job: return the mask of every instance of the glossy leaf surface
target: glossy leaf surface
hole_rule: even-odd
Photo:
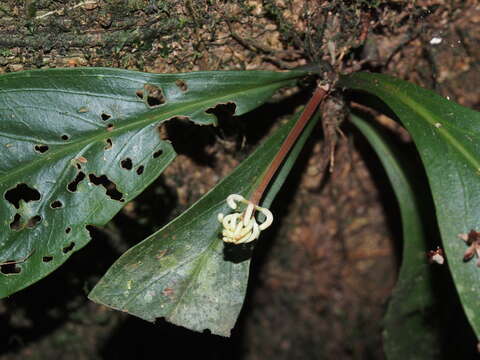
[[[0,146],[2,150],[0,166],[0,263],[17,260],[17,264],[3,264],[0,269],[0,297],[5,297],[40,279],[58,267],[75,251],[83,247],[90,240],[87,225],[102,225],[109,221],[125,204],[136,196],[157,177],[176,155],[171,143],[162,139],[158,130],[158,124],[173,118],[179,118],[203,125],[216,124],[216,118],[206,111],[219,104],[234,103],[236,107],[235,114],[240,115],[260,105],[281,87],[290,85],[305,72],[276,73],[256,71],[248,72],[203,72],[168,75],[150,74],[116,69],[96,68],[56,69],[13,73],[0,76]]]
[[[227,177],[189,209],[162,229],[129,250],[117,260],[88,296],[92,300],[150,321],[160,317],[165,317],[167,321],[198,331],[208,329],[214,334],[229,336],[243,304],[247,286],[251,253],[253,248],[252,244],[237,245],[225,244],[220,238],[221,226],[217,219],[217,213],[231,213],[225,201],[228,195],[233,193],[240,194],[247,198],[253,191],[277,152],[296,119],[292,119],[284,125]],[[276,177],[261,206],[268,207],[285,179],[306,139],[318,119],[312,119],[295,145]]]
[[[384,75],[367,73],[359,73],[341,78],[339,85],[348,88],[364,91],[375,95],[388,105],[411,134],[419,152],[426,170],[434,201],[436,213],[447,261],[464,310],[476,334],[480,336],[480,313],[478,308],[480,289],[480,268],[476,265],[476,261],[464,262],[463,258],[467,247],[464,241],[460,239],[459,235],[468,233],[472,230],[480,230],[480,141],[480,113],[459,105],[419,86]]]
[[[418,197],[409,177],[410,173],[405,170],[405,158],[401,158],[401,153],[376,128],[357,116],[351,115],[350,120],[362,133],[367,139],[380,159],[394,190],[399,205],[402,223],[403,239],[402,263],[397,283],[391,298],[385,318],[384,341],[384,349],[388,359],[416,359],[420,360],[437,359],[440,355],[441,346],[434,311],[436,300],[433,287],[433,275],[432,270],[435,265],[427,263],[425,254],[429,250],[422,223]]]

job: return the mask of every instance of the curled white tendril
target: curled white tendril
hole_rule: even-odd
[[[227,197],[227,203],[233,210],[237,209],[237,202],[241,202],[247,204],[247,208],[241,213],[237,212],[227,215],[220,213],[217,218],[223,224],[222,237],[223,241],[229,243],[239,244],[251,242],[259,237],[260,233],[271,225],[273,221],[273,216],[269,209],[258,206],[247,200],[243,196],[236,194],[232,194]],[[265,215],[265,221],[260,224],[257,223],[254,215],[254,211],[258,211]]]

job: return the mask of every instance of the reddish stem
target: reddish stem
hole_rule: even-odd
[[[250,201],[257,205],[258,205],[268,185],[294,144],[304,128],[314,113],[318,106],[326,96],[328,89],[327,87],[317,87],[311,99],[310,99],[300,117],[281,146],[278,152],[263,177],[261,182],[252,195]]]

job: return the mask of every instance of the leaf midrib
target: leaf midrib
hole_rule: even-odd
[[[242,93],[248,92],[253,89],[266,89],[270,87],[277,87],[279,83],[289,83],[293,79],[284,79],[280,81],[271,81],[268,85],[254,86],[238,91],[234,91],[225,95],[214,98],[209,98],[206,100],[187,104],[179,108],[171,110],[163,114],[157,115],[162,110],[161,106],[157,109],[153,110],[153,112],[140,115],[140,120],[131,122],[121,127],[115,128],[111,131],[107,131],[106,129],[97,135],[65,145],[49,154],[42,155],[38,160],[30,161],[24,165],[8,171],[6,175],[0,178],[0,186],[12,178],[18,177],[23,173],[43,162],[46,163],[56,159],[60,158],[69,153],[74,152],[79,149],[88,144],[111,138],[122,133],[138,127],[145,127],[158,121],[163,121],[178,115],[182,115],[192,109],[199,108],[203,105],[211,103],[221,103],[221,101]]]
[[[424,107],[413,99],[409,97],[396,87],[382,82],[382,86],[400,100],[408,107],[412,108],[412,111],[419,115],[419,117],[424,119],[438,131],[452,147],[456,149],[466,160],[475,171],[480,171],[480,162],[476,160],[475,156],[468,151],[453,135],[449,133],[447,129],[443,126],[439,127],[436,126],[437,123],[442,124],[442,119],[438,118]],[[387,93],[386,96],[390,97],[391,95]]]

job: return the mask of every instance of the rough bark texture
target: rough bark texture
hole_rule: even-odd
[[[201,358],[278,359],[382,359],[381,321],[396,274],[401,236],[395,201],[379,162],[348,124],[342,126],[343,113],[340,98],[330,100],[322,128],[316,131],[273,209],[281,220],[256,249],[247,304],[231,340],[193,332],[159,321],[155,326],[87,302],[86,293],[121,253],[174,217],[231,171],[269,131],[280,117],[288,114],[308,99],[308,91],[292,90],[278,96],[279,104],[266,106],[241,119],[232,119],[228,108],[218,109],[221,119],[220,130],[175,124],[167,130],[180,155],[156,183],[121,212],[106,228],[94,231],[94,241],[52,276],[0,303],[0,359],[68,359],[185,357],[192,348]],[[480,9],[474,0],[377,1],[371,0],[336,1],[281,0],[221,1],[90,0],[80,1],[31,0],[21,1],[6,0],[0,4],[0,73],[43,68],[85,66],[110,66],[153,72],[241,69],[287,69],[313,62],[329,63],[334,71],[348,72],[362,69],[386,72],[435,90],[467,106],[480,109],[478,90],[480,83]],[[408,146],[408,137],[398,125],[382,115],[376,118]]]

